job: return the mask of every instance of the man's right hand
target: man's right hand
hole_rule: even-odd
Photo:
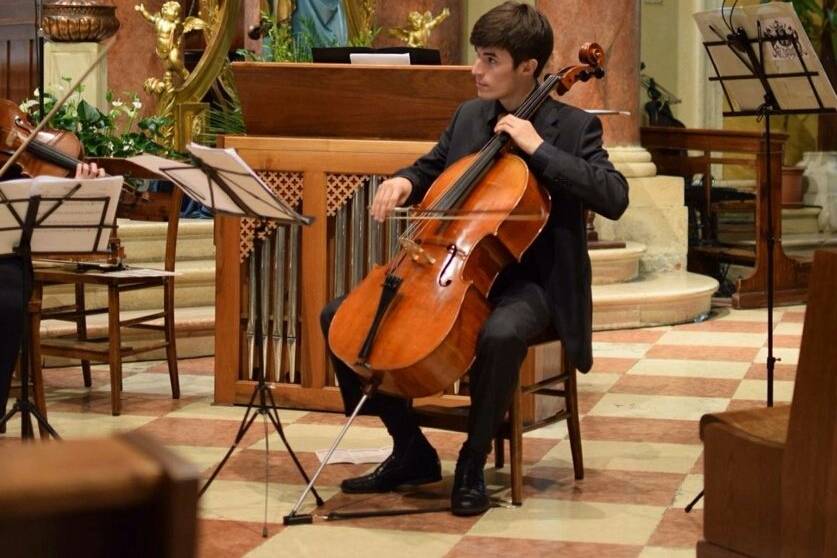
[[[383,222],[391,211],[397,206],[403,204],[408,198],[412,190],[412,183],[407,179],[403,177],[393,177],[382,182],[379,186],[370,210],[371,214],[376,221]]]

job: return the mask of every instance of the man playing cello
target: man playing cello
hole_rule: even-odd
[[[484,14],[475,24],[469,39],[477,54],[472,70],[479,97],[461,104],[434,149],[380,185],[370,210],[375,219],[382,222],[395,207],[419,202],[435,179],[455,161],[480,149],[495,133],[506,132],[531,170],[552,198],[550,220],[520,261],[506,268],[494,283],[490,297],[494,307],[481,332],[474,362],[469,372],[471,401],[467,438],[458,456],[450,507],[455,515],[479,515],[490,506],[482,471],[493,440],[509,406],[528,345],[551,327],[558,333],[574,365],[584,373],[592,367],[592,333],[591,268],[587,252],[585,208],[611,219],[618,219],[628,206],[627,180],[612,166],[602,145],[602,127],[597,117],[549,98],[529,122],[511,115],[534,89],[553,48],[553,32],[545,16],[527,4],[507,2]],[[379,393],[369,401],[365,412],[379,416],[393,439],[393,453],[370,474],[342,481],[341,488],[346,493],[386,492],[402,485],[415,485],[442,480],[439,456],[422,433],[407,400]],[[346,410],[354,409],[361,396],[362,382],[348,366],[333,358]],[[342,298],[329,303],[320,316],[325,337]]]

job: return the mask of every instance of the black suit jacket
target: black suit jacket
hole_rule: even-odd
[[[553,306],[553,326],[563,341],[575,366],[584,373],[592,367],[592,323],[591,268],[587,251],[585,207],[610,219],[618,219],[628,206],[628,186],[624,177],[614,168],[602,146],[602,128],[598,117],[549,98],[539,109],[531,122],[545,141],[531,157],[524,157],[540,183],[551,194],[552,208],[547,225],[524,256],[522,262],[503,273],[496,288],[515,275],[522,275],[533,279],[545,289]],[[493,136],[493,128],[502,108],[499,102],[474,99],[460,105],[436,146],[411,166],[400,170],[395,174],[409,179],[414,186],[407,204],[418,203],[441,172],[462,157],[477,151]]]

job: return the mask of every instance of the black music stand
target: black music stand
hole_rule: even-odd
[[[766,361],[767,377],[767,390],[766,403],[769,408],[773,406],[774,369],[777,359],[773,353],[774,257],[775,238],[773,224],[773,207],[771,163],[772,159],[771,116],[794,114],[825,114],[837,112],[833,102],[834,92],[824,102],[822,93],[813,80],[820,76],[820,72],[812,70],[805,61],[798,35],[801,26],[790,30],[778,23],[767,32],[759,18],[755,22],[756,37],[750,37],[742,24],[734,25],[735,4],[726,20],[722,9],[721,14],[726,30],[710,23],[705,26],[716,39],[702,42],[716,74],[708,79],[720,83],[730,110],[724,112],[723,116],[755,116],[765,121],[765,128],[767,193],[766,200],[768,218],[767,223],[767,309],[768,353]],[[787,107],[779,102],[775,87],[791,80],[799,80],[794,84],[804,87],[813,99],[813,103]],[[778,45],[791,54],[795,66],[794,71],[775,72],[770,70],[765,63],[766,48],[772,49]],[[754,107],[751,99],[746,99],[740,84],[757,84],[758,94],[762,96],[761,103]],[[729,64],[722,65],[717,55],[726,56],[731,52],[740,64],[728,71]],[[703,495],[702,490],[684,509],[688,514]]]
[[[31,417],[35,417],[40,427],[55,439],[61,438],[30,398],[29,388],[32,350],[31,343],[29,300],[33,282],[33,241],[38,246],[37,253],[85,254],[106,253],[111,231],[115,228],[116,208],[122,184],[107,195],[86,196],[81,182],[62,180],[58,183],[73,184],[64,195],[57,197],[37,195],[22,198],[9,198],[0,190],[0,207],[4,207],[16,224],[9,227],[0,227],[0,232],[20,231],[20,240],[13,252],[22,262],[22,300],[25,311],[22,327],[20,369],[21,391],[12,408],[0,421],[0,427],[4,427],[17,412],[21,412],[21,440],[34,439]],[[40,242],[34,234],[63,229],[84,235],[83,243],[91,242],[85,247],[72,244],[63,246],[49,239]],[[21,217],[22,210],[25,206],[25,215]],[[76,210],[69,209],[76,204]],[[95,218],[95,222],[87,221]]]
[[[247,164],[232,149],[214,149],[191,143],[187,148],[191,159],[189,163],[180,163],[153,156],[145,155],[128,159],[134,163],[167,177],[189,197],[203,204],[213,212],[238,217],[247,217],[293,225],[310,225],[314,218],[300,215],[269,190]],[[310,482],[309,478],[286,438],[271,389],[266,380],[266,370],[263,351],[264,337],[261,327],[256,327],[254,344],[257,348],[254,369],[257,383],[249,400],[238,431],[228,451],[199,491],[199,498],[206,492],[259,415],[263,417],[267,434],[267,420],[271,422],[304,480]],[[256,269],[255,282],[250,291],[255,295],[256,325],[262,322],[262,285],[261,264],[263,239],[256,235],[253,255]],[[265,515],[262,536],[267,538],[267,496],[268,478],[266,474],[265,483]],[[265,466],[268,471],[269,449],[269,436],[265,436]],[[314,491],[318,507],[323,504],[322,498]]]

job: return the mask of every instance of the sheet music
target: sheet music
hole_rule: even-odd
[[[151,171],[165,175],[178,184],[189,197],[196,200],[218,212],[241,216],[257,214],[262,217],[297,222],[299,217],[284,205],[233,149],[222,149],[210,148],[193,143],[187,146],[188,151],[208,165],[218,170],[220,178],[226,182],[243,203],[237,203],[215,180],[211,180],[202,170],[187,162],[176,162],[152,155],[140,155],[129,160]]]
[[[41,224],[41,228],[36,229],[32,242],[32,252],[89,252],[95,243],[95,251],[107,252],[110,235],[110,230],[99,231],[93,227],[99,224],[114,225],[117,208],[124,177],[118,176],[82,180],[50,177],[36,177],[32,187],[32,196],[39,195],[45,198],[57,198],[65,196],[77,185],[81,185],[80,189],[72,194],[72,199],[62,202],[47,200],[42,201],[39,210],[39,219],[49,211],[55,209]],[[86,198],[104,198],[109,201],[82,201]],[[107,203],[107,210],[102,222],[103,203]],[[47,228],[56,225],[63,228]]]
[[[18,222],[14,217],[8,204],[0,204],[0,254],[10,254],[18,244],[21,234]],[[29,194],[33,181],[32,179],[17,179],[19,180],[0,181],[0,190],[8,200],[24,200],[11,203],[11,206],[16,212],[20,219],[24,218],[27,210]]]
[[[25,219],[30,197],[39,195],[43,198],[39,207],[38,216],[39,224],[32,235],[31,250],[36,253],[54,253],[107,252],[110,235],[110,230],[97,230],[100,224],[113,225],[123,180],[121,176],[82,180],[44,176],[33,179],[16,180],[0,183],[0,189],[9,200],[13,200],[11,205],[21,219]],[[11,253],[18,244],[21,236],[20,225],[6,205],[0,207],[0,230],[13,227],[18,230],[0,231],[0,253]],[[78,190],[62,203],[54,198],[63,198],[78,186]],[[106,198],[102,200],[85,201],[85,198]],[[108,208],[102,220],[102,214],[106,203]]]
[[[732,24],[734,29],[743,28],[750,39],[758,38],[758,25],[760,21],[763,37],[775,36],[777,30],[782,29],[797,36],[802,57],[809,71],[820,74],[812,79],[817,92],[826,108],[837,108],[837,96],[791,3],[784,2],[771,3],[737,7],[732,13]],[[819,108],[819,104],[806,77],[768,79],[780,109],[786,110]],[[804,72],[792,43],[764,43],[764,66],[766,74]],[[724,81],[725,86],[733,104],[733,111],[756,110],[764,103],[764,91],[758,79]],[[725,20],[729,21],[731,8],[697,13],[693,16],[705,42],[725,40],[730,31]],[[752,70],[727,45],[707,46],[721,77],[750,74]],[[753,47],[758,58],[759,52],[757,42]]]

